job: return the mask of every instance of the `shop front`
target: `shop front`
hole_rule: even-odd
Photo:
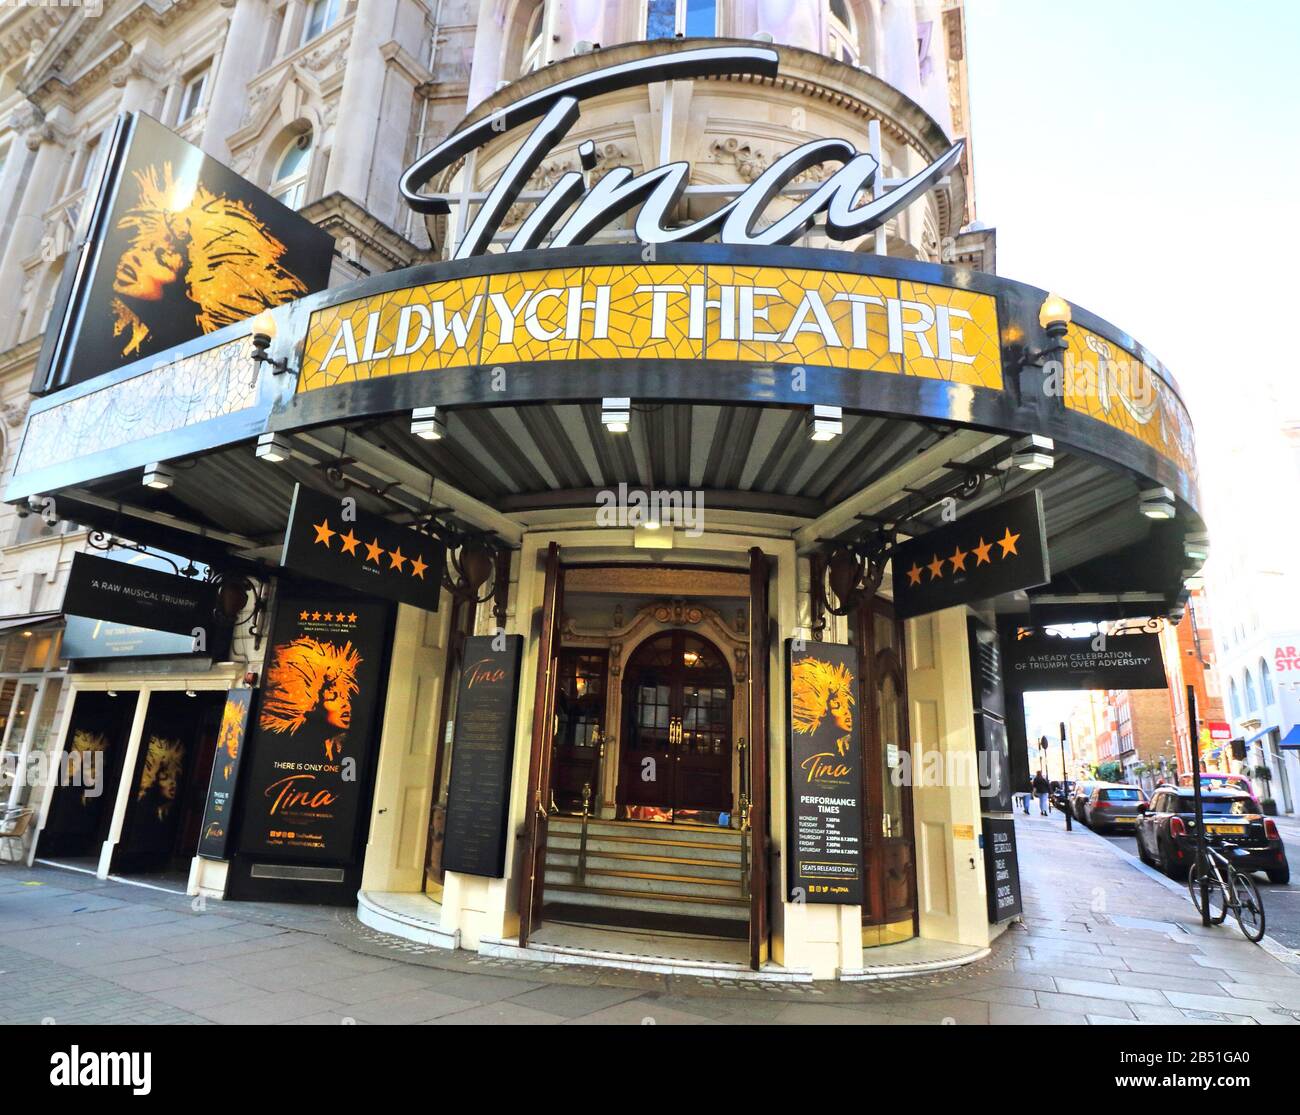
[[[62,515],[247,581],[266,608],[239,661],[165,694],[109,674],[78,686],[60,739],[75,749],[82,715],[118,739],[113,809],[52,797],[40,855],[63,817],[70,855],[148,866],[186,854],[192,801],[220,833],[191,860],[189,890],[217,897],[354,903],[367,925],[428,943],[498,956],[690,969],[777,979],[863,978],[959,963],[982,955],[1019,908],[999,634],[1011,626],[1172,615],[1183,607],[1189,536],[1202,536],[1190,425],[1169,373],[1126,333],[1047,292],[979,271],[878,255],[899,215],[958,190],[960,150],[934,138],[908,174],[888,179],[848,141],[812,140],[750,181],[692,195],[684,162],[646,173],[565,174],[516,205],[550,147],[584,156],[584,141],[564,138],[579,110],[671,76],[731,94],[730,80],[771,79],[783,60],[774,48],[667,44],[647,63],[572,59],[511,102],[506,91],[407,171],[400,186],[448,258],[316,292],[36,400],[6,500],[54,497]],[[177,768],[174,816],[161,812],[149,741],[178,719],[216,726],[246,675],[251,684],[235,769],[200,726]],[[475,191],[476,156],[499,185]]]

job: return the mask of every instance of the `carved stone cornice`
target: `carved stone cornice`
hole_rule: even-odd
[[[368,254],[383,260],[392,269],[409,267],[417,263],[431,261],[437,257],[415,245],[342,193],[334,192],[304,207],[299,213],[333,236],[344,256],[359,260]],[[346,241],[350,236],[355,241],[350,252]]]

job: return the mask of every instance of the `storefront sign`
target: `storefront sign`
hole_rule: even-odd
[[[1227,741],[1231,740],[1232,736],[1231,726],[1227,722],[1215,721],[1208,721],[1206,724],[1206,730],[1210,739],[1217,742]]]
[[[195,653],[193,635],[183,635],[153,630],[129,624],[116,623],[68,614],[60,651],[61,657],[71,660],[130,657],[183,656]]]
[[[1300,673],[1300,651],[1294,645],[1276,646],[1273,657],[1275,673]]]
[[[908,618],[1042,584],[1050,580],[1046,532],[1040,491],[1035,491],[983,510],[960,516],[954,523],[896,546],[892,560],[895,611],[899,618]]]
[[[858,654],[852,646],[787,640],[789,720],[788,901],[821,904],[861,905],[863,901],[862,794],[863,781],[860,712],[855,706],[858,687]]]
[[[379,737],[378,697],[386,673],[391,607],[385,603],[319,595],[286,595],[279,598],[255,728],[251,734],[248,777],[242,792],[244,806],[239,839],[240,853],[344,866],[353,860],[361,804],[367,793],[368,762]]]
[[[458,695],[451,761],[443,856],[443,869],[493,878],[504,877],[510,789],[516,728],[522,636],[470,636],[466,641]]]
[[[75,384],[326,287],[335,243],[330,235],[141,112],[121,116],[114,130],[84,243],[70,254],[40,358],[35,390],[43,391]]]
[[[357,509],[353,499],[342,496],[331,498],[299,485],[295,489],[280,565],[296,574],[436,612],[438,606],[445,562],[445,545],[433,537],[395,525],[380,517]]]
[[[197,855],[217,860],[225,858],[232,823],[239,769],[249,728],[254,695],[253,689],[232,689],[227,695],[221,718],[209,787],[202,820]]]
[[[435,282],[337,304],[312,313],[297,388],[298,392],[416,372],[527,363],[647,359],[827,365],[857,371],[903,375],[998,390],[1003,384],[996,298],[991,295],[950,286],[835,270],[829,253],[826,269],[702,265],[628,264],[506,272]]]
[[[961,159],[965,141],[958,141],[931,164],[878,198],[872,194],[880,163],[845,139],[826,138],[808,142],[779,157],[737,196],[691,225],[665,228],[692,174],[688,162],[673,162],[638,175],[626,167],[613,167],[588,189],[585,175],[575,170],[561,175],[520,226],[506,251],[582,244],[639,205],[633,228],[638,242],[649,245],[719,238],[725,244],[784,244],[796,241],[824,210],[826,235],[837,242],[855,239],[879,227],[932,187]],[[472,152],[522,124],[539,121],[498,175],[450,258],[463,259],[484,253],[529,179],[578,120],[580,101],[619,90],[679,79],[733,75],[776,76],[780,55],[772,48],[727,46],[678,51],[603,67],[554,84],[460,128],[405,171],[398,186],[409,207],[424,214],[447,214],[457,196],[422,194],[422,187]],[[810,195],[772,220],[767,219],[767,208],[794,179],[825,162],[843,163]],[[584,158],[595,153],[590,140],[579,147]]]
[[[1006,676],[1011,687],[1018,690],[1165,689],[1167,685],[1159,634],[1145,631],[1126,632],[1122,629],[1113,633],[1075,637],[1059,635],[1047,629],[1017,627],[1011,629],[1004,653]]]
[[[62,609],[64,613],[117,623],[136,625],[154,630],[193,636],[199,631],[208,632],[212,626],[216,592],[212,583],[177,576],[78,551],[73,557]]]
[[[983,847],[989,922],[995,924],[1005,921],[1022,913],[1022,901],[1014,820],[984,816],[982,820]]]

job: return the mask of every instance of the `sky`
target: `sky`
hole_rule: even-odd
[[[1049,288],[1118,325],[1145,344],[1172,372],[1192,415],[1216,566],[1233,547],[1271,548],[1300,555],[1300,517],[1293,493],[1268,482],[1290,463],[1272,434],[1285,418],[1300,419],[1300,381],[1294,333],[1300,320],[1295,190],[1300,189],[1300,97],[1294,75],[1300,39],[1300,4],[1288,0],[966,0],[977,218],[998,231],[998,274]]]

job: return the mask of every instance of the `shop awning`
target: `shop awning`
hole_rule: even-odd
[[[1293,725],[1281,740],[1279,746],[1285,748],[1300,749],[1300,723]]]
[[[1261,729],[1245,739],[1245,745],[1248,746],[1269,733],[1274,730],[1274,726],[1268,726]]]
[[[49,625],[62,620],[62,613],[55,612],[9,617],[0,617],[0,635],[16,629],[28,630]]]

